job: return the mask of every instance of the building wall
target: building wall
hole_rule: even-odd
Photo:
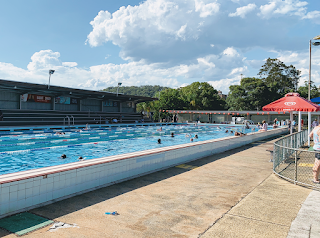
[[[19,109],[20,105],[20,95],[13,92],[1,91],[0,92],[0,109]]]
[[[21,102],[21,109],[38,110],[52,110],[52,103],[48,103],[32,102]]]
[[[119,101],[109,100],[108,101],[104,101],[103,104],[103,112],[120,112],[120,103]]]
[[[93,111],[100,112],[102,108],[101,103],[103,102],[100,100],[88,99],[84,99],[80,101],[81,105],[81,111]]]
[[[79,111],[79,105],[75,104],[57,104],[56,102],[55,106],[55,110],[60,111]]]
[[[121,112],[134,113],[135,111],[135,106],[133,102],[124,102],[122,103],[121,104]]]

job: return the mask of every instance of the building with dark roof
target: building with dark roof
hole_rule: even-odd
[[[29,83],[5,80],[0,79],[0,108],[4,116],[3,118],[2,125],[8,125],[15,120],[17,120],[18,115],[25,118],[25,122],[28,122],[31,117],[32,113],[38,114],[39,117],[48,117],[59,114],[59,123],[62,123],[64,117],[69,116],[81,115],[89,117],[87,121],[83,118],[75,121],[78,123],[89,123],[93,121],[104,119],[110,117],[120,118],[120,113],[122,118],[126,115],[131,115],[132,120],[137,119],[138,114],[136,112],[136,103],[157,100],[157,98],[144,97],[140,96],[119,94],[103,91],[97,91],[56,86],[41,84]],[[55,120],[50,120],[46,123],[54,123]],[[48,114],[45,116],[39,116],[44,114]],[[37,119],[36,122],[42,122]]]

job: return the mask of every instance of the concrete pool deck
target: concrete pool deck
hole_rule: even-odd
[[[279,178],[272,174],[272,163],[269,162],[270,156],[266,149],[273,145],[274,139],[257,142],[232,150],[187,163],[187,165],[178,166],[161,171],[87,193],[42,207],[31,210],[34,214],[60,222],[78,226],[48,231],[50,226],[35,231],[24,236],[29,237],[146,237],[273,237],[287,237],[288,231],[294,237],[294,229],[290,227],[295,218],[298,218],[298,212],[312,190],[297,186]],[[11,238],[17,236],[0,229],[0,237]],[[114,216],[104,213],[116,211],[121,215]],[[299,218],[294,221],[299,227]],[[306,219],[302,221],[306,224],[310,221]]]

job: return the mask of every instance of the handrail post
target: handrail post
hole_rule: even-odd
[[[74,126],[74,118],[71,114],[70,118],[72,118],[72,122]]]
[[[297,152],[295,149],[295,173],[294,184],[297,184],[297,171],[298,173],[297,169],[298,171],[297,160]]]
[[[68,121],[68,127],[70,127],[70,118],[71,117],[67,116],[66,117]]]

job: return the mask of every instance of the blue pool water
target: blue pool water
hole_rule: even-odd
[[[197,134],[199,139],[194,139],[195,142],[221,138],[234,135],[229,132],[225,133],[226,130],[241,131],[245,133],[251,132],[251,129],[245,130],[243,126],[233,126],[227,125],[223,126],[211,125],[172,125],[170,126],[163,126],[160,132],[160,126],[145,126],[108,128],[84,131],[66,131],[65,134],[57,134],[53,132],[34,134],[4,135],[0,136],[0,159],[1,165],[0,170],[0,174],[5,174],[39,168],[69,163],[78,161],[80,156],[86,160],[150,149],[181,144],[190,143],[190,138]],[[67,156],[65,159],[60,158],[63,153]],[[157,141],[160,137],[162,143],[158,145]],[[171,137],[171,133],[174,133],[174,137]]]

